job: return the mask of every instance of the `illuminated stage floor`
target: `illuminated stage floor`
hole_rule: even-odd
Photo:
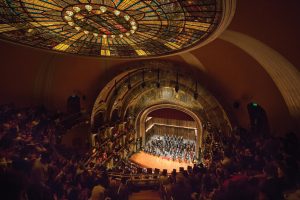
[[[193,166],[193,164],[191,163],[180,163],[175,161],[169,160],[164,159],[156,156],[151,155],[142,151],[138,153],[137,153],[132,156],[131,156],[130,160],[146,168],[157,168],[161,170],[166,169],[168,170],[168,174],[169,173],[174,169],[176,169],[178,172],[180,167],[184,167],[185,171],[186,170],[188,166]]]

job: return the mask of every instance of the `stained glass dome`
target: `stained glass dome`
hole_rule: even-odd
[[[178,52],[192,47],[197,45],[207,38],[217,27],[221,19],[222,9],[221,0],[0,0],[0,38],[3,39],[39,48],[61,52],[98,57],[115,57],[124,58],[145,57],[149,56],[152,57],[166,55]]]

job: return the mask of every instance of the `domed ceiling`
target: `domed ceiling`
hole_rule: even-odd
[[[217,28],[222,16],[222,4],[221,0],[141,0],[0,0],[0,38],[6,40],[44,49],[81,55],[100,57],[115,57],[122,58],[145,57],[149,56],[152,57],[166,55],[178,52],[190,48],[199,44],[203,41]]]

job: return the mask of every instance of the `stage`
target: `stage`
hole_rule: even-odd
[[[162,171],[163,169],[167,169],[169,174],[173,169],[176,169],[178,173],[180,167],[184,167],[185,171],[186,170],[188,166],[193,166],[193,164],[192,163],[178,162],[161,158],[157,156],[154,156],[150,154],[141,151],[130,157],[130,159],[131,161],[140,165],[145,168],[157,168],[161,170]]]

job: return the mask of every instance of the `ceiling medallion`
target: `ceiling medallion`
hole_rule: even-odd
[[[69,26],[75,29],[79,32],[80,31],[87,35],[91,34],[95,37],[109,38],[114,39],[116,34],[121,38],[125,35],[128,37],[136,32],[137,28],[137,24],[134,19],[127,14],[118,10],[111,8],[103,6],[86,4],[77,4],[79,5],[66,7],[62,13],[63,18]],[[107,25],[107,21],[111,21],[115,20],[117,22],[113,25]],[[114,28],[116,30],[110,30]]]
[[[222,17],[222,0],[176,1],[169,2],[153,1],[127,0],[114,0],[92,1],[93,3],[86,1],[65,0],[48,1],[40,0],[18,0],[14,1],[0,0],[0,7],[2,15],[0,17],[0,38],[3,39],[39,48],[68,53],[91,56],[99,56],[125,58],[144,57],[152,57],[166,55],[178,52],[192,47],[197,45],[206,39],[218,26]]]

